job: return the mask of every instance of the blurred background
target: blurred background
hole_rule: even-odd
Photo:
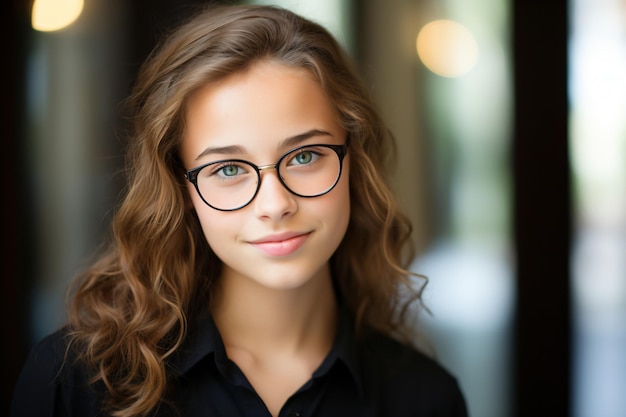
[[[419,317],[416,323],[429,336],[439,360],[459,378],[472,417],[626,417],[626,47],[626,3],[622,0],[555,0],[548,2],[519,0],[286,0],[266,2],[287,7],[325,25],[355,59],[400,147],[393,181],[400,200],[414,222],[418,255],[411,269],[430,278],[423,296],[433,315]],[[3,333],[1,415],[8,409],[13,384],[32,344],[64,323],[64,294],[70,281],[87,263],[105,235],[123,180],[119,173],[123,163],[118,132],[123,123],[118,106],[130,91],[137,68],[163,33],[205,0],[15,0],[2,3],[4,46],[2,97],[2,180],[3,187],[1,300]]]

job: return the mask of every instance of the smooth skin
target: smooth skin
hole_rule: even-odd
[[[190,183],[188,190],[208,243],[223,263],[223,270],[210,308],[224,341],[228,355],[242,370],[273,416],[277,416],[285,401],[309,379],[331,349],[335,333],[337,306],[328,261],[343,239],[350,218],[349,174],[350,154],[344,160],[343,173],[336,187],[326,195],[313,198],[296,197],[281,185],[274,170],[263,171],[259,193],[248,206],[236,211],[224,212],[213,209],[203,202]],[[274,164],[281,155],[298,146],[317,143],[346,144],[346,131],[339,125],[333,106],[313,76],[305,70],[268,60],[256,64],[246,71],[234,74],[219,82],[206,85],[191,96],[186,107],[186,129],[181,145],[181,157],[187,170],[219,159],[240,158],[261,165]]]

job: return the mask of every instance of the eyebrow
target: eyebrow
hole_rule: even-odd
[[[313,137],[322,136],[333,136],[330,132],[320,129],[311,129],[311,130],[286,138],[279,143],[279,148],[286,147],[294,147],[304,141]],[[198,160],[209,155],[216,154],[240,154],[245,153],[245,149],[241,146],[237,145],[229,145],[231,146],[217,147],[208,147],[201,152],[195,159]]]

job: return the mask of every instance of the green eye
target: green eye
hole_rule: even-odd
[[[240,167],[239,167],[235,165],[229,165],[222,167],[219,171],[221,175],[228,177],[235,176],[240,172]]]
[[[247,173],[249,171],[243,166],[235,162],[226,162],[217,166],[215,166],[208,175],[216,179],[234,179],[235,177],[239,177]]]
[[[314,157],[314,155],[312,151],[302,151],[297,154],[294,158],[295,163],[300,164],[307,164],[311,163]]]

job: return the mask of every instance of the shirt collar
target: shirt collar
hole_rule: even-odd
[[[337,327],[335,338],[332,349],[320,366],[313,374],[313,378],[321,377],[331,371],[335,365],[339,363],[344,365],[348,371],[357,387],[362,400],[365,398],[359,363],[358,346],[353,321],[347,308],[344,304],[340,303]]]
[[[175,356],[173,365],[179,375],[185,374],[206,356],[220,350],[224,351],[223,344],[217,328],[208,310],[203,310],[196,320],[190,323],[186,337],[182,345]]]
[[[208,311],[201,313],[190,327],[185,341],[174,358],[173,365],[179,375],[185,374],[206,357],[213,354],[215,358],[216,365],[221,368],[228,360],[220,333],[211,315]],[[343,364],[350,374],[359,390],[360,395],[364,398],[364,393],[360,370],[356,336],[353,321],[347,307],[340,302],[336,335],[332,349],[320,366],[313,374],[313,378],[320,378],[327,374],[339,363]]]

